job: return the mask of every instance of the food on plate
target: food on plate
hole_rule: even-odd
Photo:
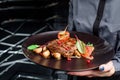
[[[46,58],[54,57],[55,59],[60,60],[64,58],[68,59],[66,60],[71,60],[73,58],[80,58],[82,57],[88,60],[92,60],[95,58],[92,56],[93,50],[94,52],[94,48],[93,44],[89,43],[85,43],[78,38],[76,34],[74,38],[70,37],[70,33],[65,29],[64,31],[59,31],[57,36],[58,38],[48,42],[47,44],[41,45],[37,44],[39,45],[33,44],[27,47],[28,50],[32,51],[37,54],[38,54],[43,57]]]
[[[54,56],[53,54],[55,53],[59,53],[61,55],[60,57],[62,56],[66,58],[69,60],[71,58],[71,56],[73,56],[74,55],[74,56],[77,56],[77,55],[74,55],[74,53],[77,48],[75,44],[76,43],[76,40],[74,38],[70,38],[65,41],[61,41],[62,40],[56,39],[51,41],[47,44],[47,47],[50,51],[52,55]],[[57,57],[57,59],[61,59],[61,58]],[[79,57],[79,56],[78,57]],[[56,57],[55,57],[56,58]]]
[[[66,32],[67,27],[67,25],[64,31],[60,31],[58,34],[58,39],[62,41],[66,41],[70,38],[70,34],[67,30]]]

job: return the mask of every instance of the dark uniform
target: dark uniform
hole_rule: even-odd
[[[93,78],[89,80],[108,80],[120,80],[119,75],[120,77],[120,0],[70,0],[69,5],[70,3],[69,10],[69,21],[68,19],[69,26],[68,30],[72,30],[80,32],[85,32],[100,37],[108,42],[112,45],[115,50],[116,53],[113,59],[112,59],[115,69],[115,75],[111,76],[113,77],[105,78]],[[83,77],[82,76],[80,80],[84,80],[88,78]]]

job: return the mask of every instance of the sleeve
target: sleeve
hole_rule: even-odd
[[[116,30],[115,29],[112,33],[110,30],[111,29],[107,27],[109,26],[103,26],[105,27],[101,27],[99,33],[100,33],[100,37],[109,43],[113,48],[115,52],[115,53],[112,59],[113,64],[115,68],[115,75],[118,74],[120,75],[120,29]]]
[[[118,31],[116,35],[118,36],[116,36],[116,40],[115,51],[116,53],[113,59],[112,58],[113,64],[115,68],[116,73],[114,74],[120,74],[120,31]]]

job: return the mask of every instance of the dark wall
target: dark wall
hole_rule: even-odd
[[[55,23],[54,25],[56,25],[60,23],[61,25],[61,23],[65,23],[67,22],[68,10],[68,0],[1,0],[0,3],[0,22],[7,21],[15,19],[35,19],[40,21],[47,22],[45,21],[52,23],[52,24]]]

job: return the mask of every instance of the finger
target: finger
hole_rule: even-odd
[[[111,61],[105,64],[100,65],[99,68],[100,71],[107,72],[111,70],[112,68],[111,64],[112,65],[113,65]]]
[[[90,71],[77,72],[68,72],[69,75],[73,75],[80,76],[89,76],[94,72],[90,70]]]

